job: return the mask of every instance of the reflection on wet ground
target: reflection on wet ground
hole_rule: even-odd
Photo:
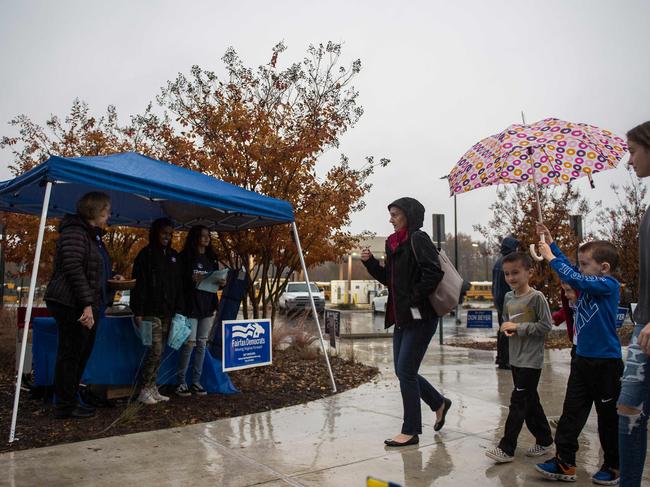
[[[383,447],[383,439],[400,431],[402,408],[399,386],[392,371],[392,341],[386,337],[342,339],[337,344],[337,352],[380,368],[381,374],[377,380],[352,390],[303,405],[179,428],[0,455],[1,485],[94,486],[134,485],[177,486],[181,485],[239,487],[262,486],[364,487],[367,475],[395,482],[405,487],[452,486],[549,486],[532,468],[538,459],[526,458],[523,452],[535,442],[524,427],[515,462],[496,466],[483,453],[499,440],[507,413],[512,384],[510,373],[494,368],[494,352],[438,345],[437,337],[431,342],[420,372],[454,402],[445,426],[439,434],[433,432],[434,414],[423,406],[423,430],[419,445],[397,450]],[[560,415],[569,369],[569,350],[547,350],[539,391],[547,416]],[[602,463],[595,416],[593,412],[580,438],[577,486],[592,485],[590,476]],[[382,330],[383,316],[372,317],[370,313],[343,313],[352,330]],[[495,330],[468,330],[454,325],[453,321],[443,329],[446,336],[493,336]],[[300,326],[283,317],[275,325]],[[646,483],[650,484],[650,462],[646,461]],[[316,326],[309,319],[304,326]]]

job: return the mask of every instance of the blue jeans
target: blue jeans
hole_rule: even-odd
[[[191,333],[187,340],[180,350],[179,362],[177,375],[178,383],[183,385],[186,381],[186,376],[193,349],[194,351],[194,356],[192,376],[192,384],[200,385],[200,381],[202,372],[207,342],[214,320],[214,315],[209,317],[198,319],[190,318],[190,322],[192,327]]]
[[[643,470],[647,449],[647,433],[648,415],[650,411],[650,358],[639,347],[637,343],[637,337],[645,325],[636,325],[634,331],[633,338],[628,350],[626,365],[622,381],[622,388],[617,404],[640,410],[640,415],[624,415],[619,413],[619,442],[621,475],[620,485],[624,487],[641,486]]]
[[[418,371],[429,344],[436,330],[437,321],[425,321],[405,327],[396,328],[393,337],[393,345],[395,372],[399,380],[403,406],[403,422],[401,434],[414,435],[422,433],[422,423],[420,399],[422,399],[434,412],[442,406],[444,398],[426,379],[419,375]]]

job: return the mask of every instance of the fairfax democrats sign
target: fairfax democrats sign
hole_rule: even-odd
[[[272,364],[272,335],[271,320],[229,320],[223,321],[222,332],[222,371],[229,371]]]

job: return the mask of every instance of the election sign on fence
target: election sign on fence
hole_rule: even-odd
[[[222,368],[223,372],[272,364],[272,334],[271,321],[267,319],[258,320],[224,320],[222,328]]]
[[[467,310],[467,328],[484,328],[491,329],[493,326],[493,314],[492,310]]]

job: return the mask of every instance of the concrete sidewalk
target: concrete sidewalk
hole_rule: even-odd
[[[383,375],[375,382],[330,398],[295,407],[186,427],[4,454],[0,456],[0,484],[12,486],[182,486],[303,486],[364,487],[366,475],[396,482],[406,487],[475,485],[524,486],[551,486],[534,471],[533,464],[541,460],[526,458],[523,453],[534,441],[524,428],[516,460],[512,464],[496,465],[484,456],[484,450],[499,440],[506,415],[512,384],[509,372],[495,370],[492,353],[431,344],[421,372],[453,402],[446,425],[440,433],[433,433],[434,414],[423,405],[425,428],[418,446],[395,450],[385,448],[382,440],[400,431],[402,408],[398,385],[392,373],[391,341],[385,339],[344,341],[343,353],[354,351],[355,360],[378,365]],[[539,390],[547,415],[560,415],[569,366],[569,350],[548,352]],[[590,478],[601,462],[594,412],[581,437],[577,485],[592,485]],[[645,482],[650,483],[650,461],[646,461]]]

